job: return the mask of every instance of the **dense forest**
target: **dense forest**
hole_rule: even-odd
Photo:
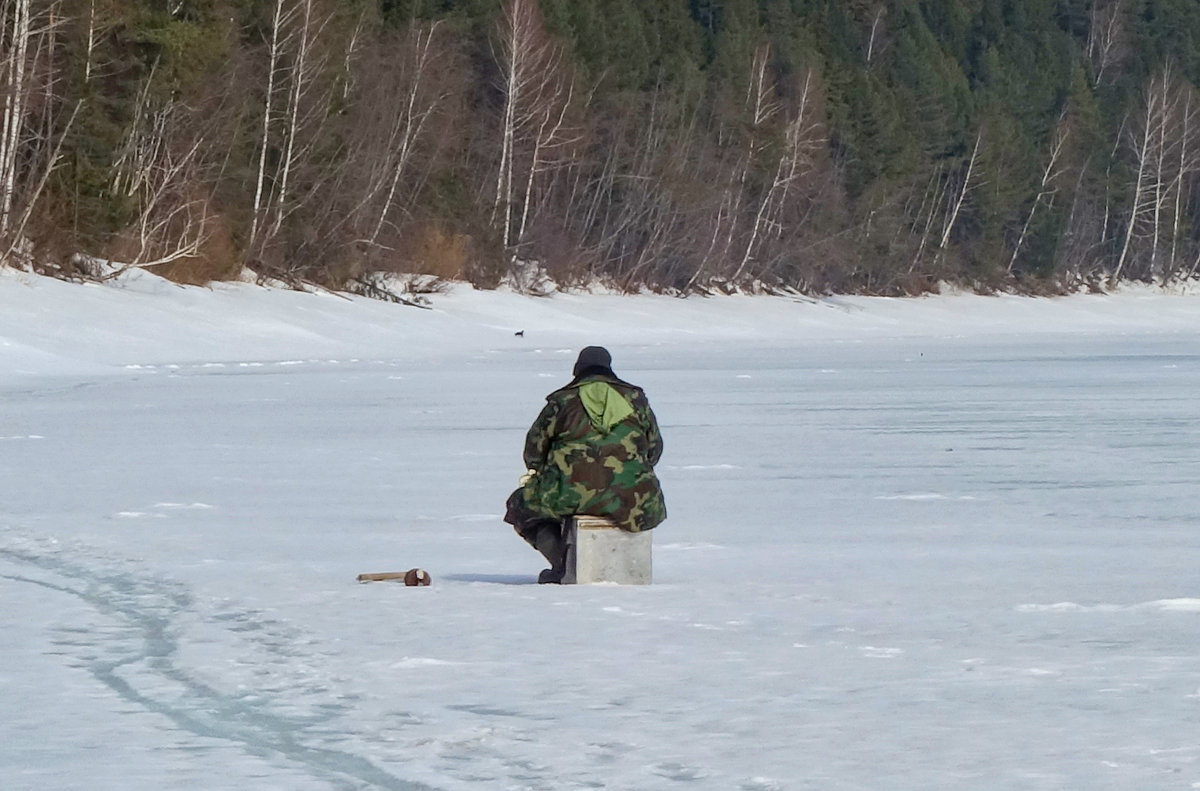
[[[147,267],[185,283],[227,278],[248,268],[266,278],[372,290],[381,274],[414,273],[536,288],[542,275],[565,287],[593,284],[685,294],[735,289],[912,294],[949,282],[972,288],[1052,292],[1128,279],[1183,280],[1200,271],[1200,4],[1196,0],[0,0],[0,255],[4,264],[74,276],[95,275],[95,261]]]

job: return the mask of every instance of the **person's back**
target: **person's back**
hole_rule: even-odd
[[[653,529],[667,517],[662,491],[653,469],[661,457],[663,446],[657,421],[642,390],[618,378],[611,370],[611,356],[602,347],[586,347],[576,363],[572,382],[547,396],[547,403],[526,436],[524,459],[529,472],[521,487],[510,496],[505,520],[550,561],[552,568],[543,573],[539,581],[558,582],[563,570],[562,520],[578,514],[606,517],[631,532]]]

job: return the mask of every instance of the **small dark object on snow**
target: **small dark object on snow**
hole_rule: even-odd
[[[524,330],[521,330],[514,333],[514,335],[518,337],[523,337],[524,335]]]

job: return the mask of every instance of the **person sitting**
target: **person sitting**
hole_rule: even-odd
[[[540,573],[538,583],[560,583],[565,572],[565,528],[572,515],[589,515],[607,518],[631,533],[653,529],[666,519],[665,500],[654,468],[663,453],[663,443],[657,420],[643,391],[613,374],[611,354],[604,347],[588,346],[581,351],[574,366],[572,381],[546,396],[546,404],[529,430],[525,439],[524,458],[527,469],[520,486],[508,497],[505,521],[552,565]]]

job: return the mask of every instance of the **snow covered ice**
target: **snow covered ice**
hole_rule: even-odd
[[[1200,298],[1145,291],[1051,300],[952,296],[914,300],[565,296],[547,300],[461,289],[434,299],[434,311],[237,285],[185,290],[141,274],[104,286],[77,286],[3,271],[0,292],[0,785],[2,790],[452,789],[1138,789],[1200,789],[1200,653],[1200,514],[1195,497],[1200,461]],[[655,532],[654,585],[565,587],[533,585],[542,562],[499,518],[521,471],[521,441],[545,394],[565,381],[579,347],[607,344],[620,374],[645,387],[665,432],[662,477],[670,519]],[[358,572],[428,568],[432,587],[355,583]]]

